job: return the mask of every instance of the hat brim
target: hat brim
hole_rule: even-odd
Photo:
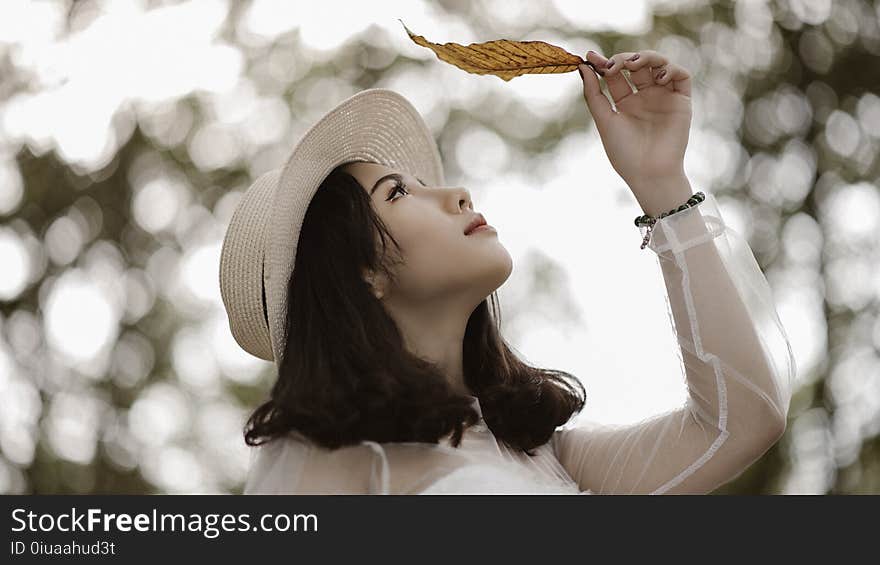
[[[389,89],[374,88],[361,91],[343,101],[327,113],[305,133],[293,150],[282,170],[269,213],[264,263],[264,285],[271,343],[275,362],[280,370],[287,334],[286,321],[288,301],[288,283],[294,267],[299,235],[308,205],[321,183],[334,168],[347,161],[363,159],[417,175],[428,183],[440,186],[445,184],[444,172],[438,148],[430,129],[413,105],[401,95]]]

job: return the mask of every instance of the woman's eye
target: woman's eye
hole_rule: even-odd
[[[393,198],[399,191],[408,195],[408,191],[406,191],[405,186],[400,181],[396,181],[392,189],[389,194],[389,196],[385,201],[392,201],[397,199]]]

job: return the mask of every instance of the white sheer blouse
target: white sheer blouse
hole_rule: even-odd
[[[378,443],[370,441],[332,451],[313,444],[296,432],[253,449],[244,494],[528,494],[707,493],[737,477],[777,441],[785,428],[796,368],[789,340],[777,314],[769,286],[744,238],[724,223],[714,196],[708,193],[703,203],[657,221],[648,246],[657,256],[666,285],[669,317],[679,344],[689,398],[683,406],[629,425],[606,425],[579,419],[559,428],[548,443],[535,450],[535,457],[510,449],[496,439],[483,421],[465,431],[461,446],[412,442]],[[472,397],[475,409],[480,410],[478,397]]]

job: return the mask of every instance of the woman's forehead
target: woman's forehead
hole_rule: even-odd
[[[379,178],[387,174],[395,172],[406,174],[405,171],[401,171],[381,164],[362,162],[357,162],[346,165],[345,170],[355,176],[360,180],[370,180],[374,181]]]

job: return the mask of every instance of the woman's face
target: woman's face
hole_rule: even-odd
[[[384,288],[384,297],[403,303],[450,299],[457,301],[462,298],[475,307],[505,282],[512,270],[512,259],[493,229],[480,229],[468,235],[463,233],[476,215],[469,192],[462,188],[427,186],[407,171],[397,170],[375,163],[352,163],[342,169],[354,176],[370,196],[374,209],[399,244],[403,261],[395,266],[396,285]],[[491,225],[491,218],[486,216],[486,222]],[[400,175],[397,179],[388,175]]]

